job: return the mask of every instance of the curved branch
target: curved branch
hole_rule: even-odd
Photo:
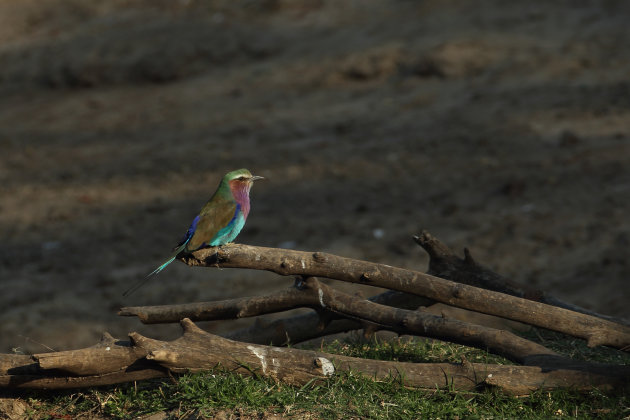
[[[294,286],[283,290],[261,296],[245,297],[219,301],[166,305],[130,307],[124,307],[119,310],[118,315],[123,316],[137,316],[142,323],[147,324],[172,323],[178,322],[185,317],[195,321],[212,321],[250,317],[285,311],[302,307],[320,306],[313,303],[312,296],[307,296]],[[433,301],[425,298],[395,291],[388,291],[371,297],[367,300],[377,303],[404,309],[415,309]]]
[[[211,302],[204,302],[170,305],[127,307],[121,308],[117,315],[126,316],[137,316],[144,324],[171,323],[179,322],[187,317],[193,321],[204,321],[234,319],[261,315],[310,306],[312,302],[305,295],[292,287],[287,289],[266,295],[240,298]]]
[[[389,307],[343,293],[323,284],[313,277],[302,281],[296,281],[296,287],[265,296],[181,305],[168,305],[155,307],[123,308],[121,314],[128,315],[137,314],[141,319],[180,320],[193,312],[197,320],[210,320],[225,319],[244,316],[253,316],[280,310],[293,309],[300,306],[313,308],[319,311],[330,311],[343,317],[347,317],[374,324],[399,333],[431,337],[479,348],[504,356],[520,363],[537,363],[544,356],[558,356],[555,352],[509,332],[437,316],[431,314]]]
[[[454,282],[419,272],[317,252],[313,253],[308,252],[234,244],[228,244],[220,247],[202,249],[191,254],[181,256],[181,260],[190,265],[197,266],[247,268],[271,271],[283,275],[318,276],[381,287],[419,295],[454,306],[502,317],[549,329],[585,339],[589,346],[608,345],[617,348],[624,348],[630,346],[630,327],[594,317],[541,303]]]
[[[233,331],[221,335],[227,338],[248,343],[282,345],[294,344],[316,338],[354,330],[363,329],[366,336],[381,328],[371,324],[341,317],[331,313],[327,323],[323,326],[321,311],[288,317],[269,322],[257,319],[254,325]],[[144,324],[171,323],[178,322],[185,317],[194,321],[228,319],[259,315],[291,309],[298,306],[288,302],[283,306],[274,306],[278,294],[288,295],[284,292],[275,292],[268,296],[234,299],[215,302],[205,302],[175,305],[124,307],[117,314],[121,316],[137,316]],[[402,292],[387,291],[367,299],[373,302],[404,309],[414,309],[434,302],[432,300]],[[265,307],[263,303],[267,301],[271,304]]]
[[[510,332],[421,312],[389,307],[365,300],[358,299],[348,294],[335,290],[311,277],[305,280],[301,286],[305,292],[309,293],[322,307],[344,316],[370,322],[399,333],[424,336],[466,345],[482,349],[505,357],[511,360],[524,364],[540,363],[544,359],[550,357],[555,359],[561,356],[539,344],[529,341]]]
[[[601,314],[595,312],[561,300],[541,290],[537,289],[511,281],[475,261],[468,249],[464,249],[464,259],[457,256],[450,248],[426,231],[422,231],[421,234],[413,237],[414,241],[424,249],[430,257],[428,274],[461,283],[507,294],[593,316],[629,326],[630,321],[619,318]]]
[[[327,324],[322,328],[322,318],[319,313],[315,312],[279,319],[272,322],[267,322],[257,319],[254,325],[222,335],[226,338],[250,343],[263,344],[286,345],[290,343],[294,344],[316,338],[359,329],[364,329],[366,335],[381,328],[365,323],[333,315]],[[137,316],[142,322],[146,324],[179,322],[182,318],[189,318],[193,321],[227,319],[231,319],[229,312],[236,313],[236,317],[260,315],[292,308],[292,304],[286,304],[284,308],[260,307],[259,303],[264,302],[268,296],[264,296],[260,299],[254,298],[241,298],[239,303],[236,299],[214,302],[207,302],[177,305],[130,307],[122,307],[118,314],[122,316]],[[373,302],[403,309],[414,310],[419,307],[434,303],[429,299],[397,291],[387,291],[367,299]],[[209,307],[215,305],[223,307],[222,311]],[[257,307],[258,313],[250,305],[247,310],[248,302]],[[233,310],[225,309],[231,305],[235,306]],[[272,295],[284,292],[276,292]]]

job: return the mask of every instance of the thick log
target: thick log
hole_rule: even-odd
[[[296,385],[301,385],[316,380],[321,380],[340,371],[354,371],[376,380],[399,378],[406,386],[431,389],[450,387],[457,390],[471,390],[484,385],[496,386],[509,393],[526,394],[536,389],[550,389],[558,386],[589,390],[593,386],[609,389],[628,386],[630,382],[630,368],[624,367],[626,375],[614,369],[605,368],[598,371],[583,369],[543,369],[539,367],[476,364],[418,363],[378,361],[290,348],[277,348],[233,341],[210,334],[198,328],[190,320],[181,320],[185,335],[169,343],[147,338],[135,333],[130,335],[135,345],[142,347],[148,354],[147,358],[155,361],[175,372],[185,372],[212,369],[216,367],[245,374],[266,376]],[[520,380],[517,384],[510,376],[517,375]]]
[[[68,389],[115,384],[125,382],[161,377],[169,374],[166,369],[144,358],[146,354],[141,348],[132,347],[129,341],[122,341],[114,339],[110,334],[104,333],[100,342],[92,347],[78,350],[44,353],[30,356],[24,355],[0,355],[0,387],[11,388],[40,389]]]
[[[390,266],[336,256],[331,254],[249,246],[240,244],[228,244],[220,247],[202,249],[191,254],[179,257],[186,263],[195,266],[245,268],[271,271],[283,275],[318,276],[356,283],[367,284],[422,296],[451,305],[530,324],[585,339],[589,346],[606,345],[617,348],[628,348],[630,344],[630,327],[584,314],[505,294],[457,283],[423,273]]]
[[[105,374],[110,374],[119,370],[124,370],[128,368],[146,355],[141,349],[132,346],[127,342],[117,340],[108,333],[104,333],[99,343],[92,347],[83,349],[35,354],[32,357],[37,363],[41,369],[48,370],[56,369],[73,376],[93,376]]]
[[[170,375],[171,371],[177,373],[211,369],[234,371],[248,375],[261,375],[296,385],[303,385],[313,380],[323,380],[343,371],[353,371],[374,380],[397,378],[406,386],[429,389],[443,388],[465,391],[485,386],[497,387],[508,393],[522,395],[537,389],[551,389],[561,387],[570,387],[580,390],[590,390],[596,387],[606,390],[630,388],[630,367],[622,366],[616,367],[604,366],[594,369],[582,365],[554,369],[526,366],[489,365],[465,362],[461,364],[443,363],[418,363],[378,361],[289,348],[278,348],[234,341],[213,335],[198,328],[188,319],[181,321],[184,332],[181,338],[168,342],[150,339],[135,333],[130,334],[131,342],[115,341],[113,345],[132,349],[132,353],[115,350],[110,354],[117,356],[108,359],[107,367],[114,372],[106,373],[98,365],[102,359],[93,356],[94,347],[75,351],[74,358],[85,359],[85,363],[75,362],[72,371],[102,372],[94,375],[75,376],[64,370],[63,357],[37,355],[39,360],[45,360],[49,369],[43,369],[32,357],[19,355],[0,355],[0,386],[11,388],[50,389],[63,389],[112,384]],[[129,354],[134,354],[139,358],[129,366]]]

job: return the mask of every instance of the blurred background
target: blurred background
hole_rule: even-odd
[[[251,217],[237,241],[255,245],[322,251],[425,271],[428,259],[410,237],[424,228],[460,253],[466,245],[478,261],[512,279],[538,287],[568,301],[610,315],[629,316],[630,246],[630,1],[507,2],[502,1],[304,0],[108,0],[0,0],[0,351],[29,353],[94,345],[104,330],[122,339],[132,330],[158,338],[177,337],[179,326],[143,326],[135,319],[116,316],[119,307],[190,302],[261,294],[291,285],[293,280],[262,272],[192,268],[176,262],[128,299],[121,292],[163,262],[227,171],[244,167],[268,179],[253,186]],[[211,331],[248,325],[250,319],[231,323],[206,323],[201,326]]]

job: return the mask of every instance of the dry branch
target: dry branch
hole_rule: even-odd
[[[414,240],[426,251],[430,258],[428,274],[465,284],[529,299],[602,318],[611,321],[629,325],[627,320],[596,313],[561,300],[543,291],[512,282],[475,261],[468,250],[464,250],[465,258],[459,258],[450,248],[427,232],[423,230],[420,235],[414,236]],[[311,339],[338,333],[365,328],[365,324],[349,319],[335,319],[322,330],[317,328],[321,318],[315,313],[287,317],[270,322],[265,322],[258,319],[253,326],[230,332],[224,335],[226,338],[253,343],[264,344],[272,343],[277,344],[297,343]],[[407,309],[414,309],[420,306],[429,306],[433,300],[397,291],[388,291],[368,299],[377,303]],[[367,335],[375,330],[374,326],[365,331]]]
[[[32,356],[0,354],[0,387],[13,388],[46,389],[67,389],[116,384],[125,382],[148,379],[168,375],[168,370],[145,359],[146,353],[141,348],[131,347],[129,342],[116,340],[106,332],[98,344],[89,348],[77,350],[37,354]]]
[[[182,260],[190,265],[213,267],[247,268],[271,271],[283,275],[317,276],[364,284],[396,290],[422,296],[454,306],[511,319],[585,339],[589,346],[608,345],[617,348],[624,348],[630,345],[630,327],[576,312],[516,297],[450,281],[419,272],[317,252],[313,253],[308,252],[251,246],[239,244],[230,244],[219,247],[202,249],[192,254],[181,256]]]
[[[413,239],[427,252],[430,258],[428,274],[466,284],[516,296],[584,313],[627,325],[629,321],[596,313],[562,301],[543,291],[512,282],[475,261],[468,250],[464,249],[465,259],[460,258],[447,246],[427,232],[424,231]],[[280,344],[297,343],[316,338],[363,328],[366,336],[380,328],[372,324],[366,328],[365,323],[348,319],[333,319],[323,330],[317,327],[321,325],[321,318],[316,312],[284,318],[268,322],[257,319],[254,325],[224,334],[226,338],[258,344]],[[369,298],[369,300],[385,305],[406,309],[413,309],[423,306],[429,306],[436,301],[406,293],[395,291],[388,291]]]
[[[344,318],[333,314],[332,319],[322,327],[321,311],[304,314],[286,317],[269,322],[257,318],[252,326],[228,332],[221,336],[234,340],[252,343],[282,345],[294,344],[329,335],[363,329],[364,337],[369,337],[375,332],[384,328],[378,325],[353,319]],[[372,297],[367,300],[380,304],[398,308],[414,310],[432,301],[428,299],[396,291],[388,291]]]
[[[520,363],[527,364],[541,363],[545,356],[552,356],[555,360],[559,355],[545,347],[505,331],[445,318],[431,314],[389,307],[352,296],[329,287],[313,278],[296,281],[296,287],[265,296],[189,304],[131,308],[122,308],[120,315],[137,315],[141,319],[178,321],[192,314],[198,320],[213,320],[258,315],[275,311],[293,309],[297,307],[308,307],[322,311],[331,311],[342,316],[374,324],[399,333],[431,337],[479,348],[498,354]]]
[[[430,257],[428,274],[461,283],[507,294],[563,308],[626,325],[630,325],[628,320],[601,314],[595,312],[564,301],[544,291],[514,282],[496,273],[474,260],[469,250],[465,247],[463,259],[457,256],[450,248],[426,231],[422,231],[421,234],[413,237],[414,241],[422,247]]]
[[[239,341],[262,344],[286,345],[290,343],[298,343],[319,337],[360,329],[364,329],[366,336],[381,328],[375,325],[346,318],[330,313],[326,325],[322,326],[322,311],[318,312],[289,317],[271,322],[267,322],[257,319],[254,325],[227,333],[224,337]],[[178,322],[185,317],[194,321],[228,319],[234,318],[225,313],[222,316],[215,306],[225,308],[234,305],[233,313],[236,317],[261,315],[271,311],[271,306],[264,310],[259,305],[261,301],[265,301],[267,297],[262,297],[234,299],[216,302],[208,302],[173,305],[133,307],[122,307],[118,314],[122,316],[137,316],[145,324]],[[367,299],[373,302],[403,309],[414,309],[434,302],[429,299],[397,291],[387,291]],[[284,309],[278,307],[278,311],[292,308],[292,304],[287,304]],[[253,306],[258,306],[259,312],[254,311]],[[277,300],[272,297],[270,302]]]
[[[262,296],[240,298],[211,302],[204,302],[170,305],[131,307],[122,307],[118,314],[122,316],[137,316],[142,323],[149,324],[178,322],[184,318],[188,318],[194,321],[210,321],[243,318],[290,310],[302,307],[312,306],[311,298],[295,288],[286,288],[288,289]]]
[[[398,378],[406,386],[430,389],[449,387],[455,390],[472,390],[482,386],[497,387],[509,393],[522,395],[537,389],[551,389],[559,387],[573,387],[584,391],[597,387],[604,389],[622,389],[630,387],[630,367],[617,367],[613,370],[601,368],[581,368],[543,369],[532,366],[512,366],[465,363],[460,364],[440,363],[409,363],[369,360],[290,348],[278,348],[238,342],[216,336],[199,329],[189,320],[182,320],[184,334],[178,339],[168,342],[150,339],[135,333],[130,334],[131,342],[117,341],[107,337],[102,345],[72,352],[73,362],[68,368],[67,352],[41,354],[33,356],[0,355],[0,386],[14,388],[60,389],[109,384],[167,375],[171,372],[177,373],[211,369],[233,371],[250,375],[261,375],[297,385],[303,385],[313,380],[321,380],[343,371],[355,371],[375,380],[383,380],[391,377]]]
[[[311,296],[306,296],[293,286],[284,290],[271,293],[267,295],[231,299],[220,301],[188,303],[184,304],[130,307],[124,307],[119,310],[118,315],[123,316],[137,316],[141,322],[147,324],[170,323],[178,322],[185,317],[195,321],[211,321],[250,317],[290,310],[302,307],[315,307],[321,310],[319,302],[314,303]],[[404,309],[415,309],[433,301],[405,293],[389,291],[369,298],[372,302]]]

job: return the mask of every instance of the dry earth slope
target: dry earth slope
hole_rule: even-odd
[[[0,350],[35,352],[92,345],[104,330],[120,337],[133,329],[160,338],[178,334],[176,326],[145,327],[114,315],[120,306],[195,301],[256,294],[283,286],[291,281],[263,273],[194,269],[176,263],[129,299],[122,299],[122,290],[163,261],[224,172],[244,166],[269,179],[253,188],[253,209],[239,242],[328,252],[424,270],[427,260],[409,237],[424,227],[457,250],[467,245],[478,260],[519,281],[528,282],[575,303],[613,315],[628,316],[630,221],[630,34],[627,30],[630,4],[624,0],[595,2],[409,1],[158,1],[0,0],[0,283]],[[210,330],[226,327],[207,323]]]

